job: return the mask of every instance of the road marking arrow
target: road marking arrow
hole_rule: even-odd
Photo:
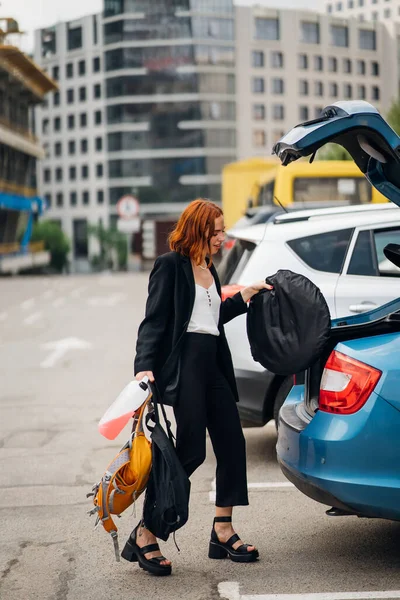
[[[43,368],[50,368],[54,366],[69,350],[87,350],[92,348],[92,344],[84,340],[81,340],[77,338],[69,337],[71,338],[66,338],[56,341],[47,343],[42,345],[43,348],[47,349],[52,351],[44,361],[43,360],[40,366]]]

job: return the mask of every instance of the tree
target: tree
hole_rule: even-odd
[[[332,144],[328,144],[319,151],[317,155],[318,160],[352,160],[351,156],[344,147],[339,145],[335,143],[330,143]]]
[[[400,99],[398,99],[393,101],[389,110],[387,114],[387,120],[389,124],[399,136],[400,134]]]
[[[93,267],[99,269],[111,269],[116,268],[123,270],[127,268],[127,261],[128,255],[127,244],[127,240],[125,235],[114,228],[105,229],[102,224],[97,225],[89,225],[87,232],[98,240],[100,248],[100,254],[91,257],[91,262]]]
[[[49,251],[51,256],[50,267],[58,272],[62,272],[68,262],[68,255],[70,248],[70,242],[58,224],[51,221],[44,220],[34,223],[31,239],[31,242],[43,241],[45,245],[45,249]]]

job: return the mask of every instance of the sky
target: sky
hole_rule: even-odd
[[[59,21],[73,20],[86,14],[91,14],[102,10],[103,0],[75,0],[1,0],[0,5],[0,17],[12,17],[18,21],[20,29],[28,33],[22,37],[19,47],[28,52],[32,52],[33,48],[33,30],[52,25]],[[265,6],[278,6],[284,8],[305,8],[317,10],[322,3],[318,0],[237,0],[237,4],[257,4]]]

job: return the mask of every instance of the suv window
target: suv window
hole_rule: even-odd
[[[346,229],[318,234],[292,240],[287,242],[290,248],[310,267],[316,270],[333,273],[341,273],[349,242],[354,229]]]
[[[240,276],[243,271],[256,247],[255,243],[244,240],[236,239],[233,246],[223,258],[220,263],[217,269],[221,285],[227,285],[231,283],[237,283]]]
[[[395,229],[383,229],[374,231],[370,230],[361,231],[358,235],[347,273],[351,275],[372,276],[379,276],[400,277],[400,269],[397,267],[386,258],[383,251],[386,245],[390,243],[400,243],[400,228]]]

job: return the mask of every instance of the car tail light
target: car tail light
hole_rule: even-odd
[[[223,246],[225,250],[231,250],[235,244],[236,242],[236,238],[229,238],[224,242]]]
[[[381,376],[381,371],[341,353],[333,350],[325,366],[321,381],[319,400],[319,409],[322,411],[339,414],[351,414],[357,412],[366,402],[375,387]]]
[[[223,301],[241,291],[246,286],[235,284],[230,284],[232,285],[228,285],[222,286],[221,293],[222,299]]]

